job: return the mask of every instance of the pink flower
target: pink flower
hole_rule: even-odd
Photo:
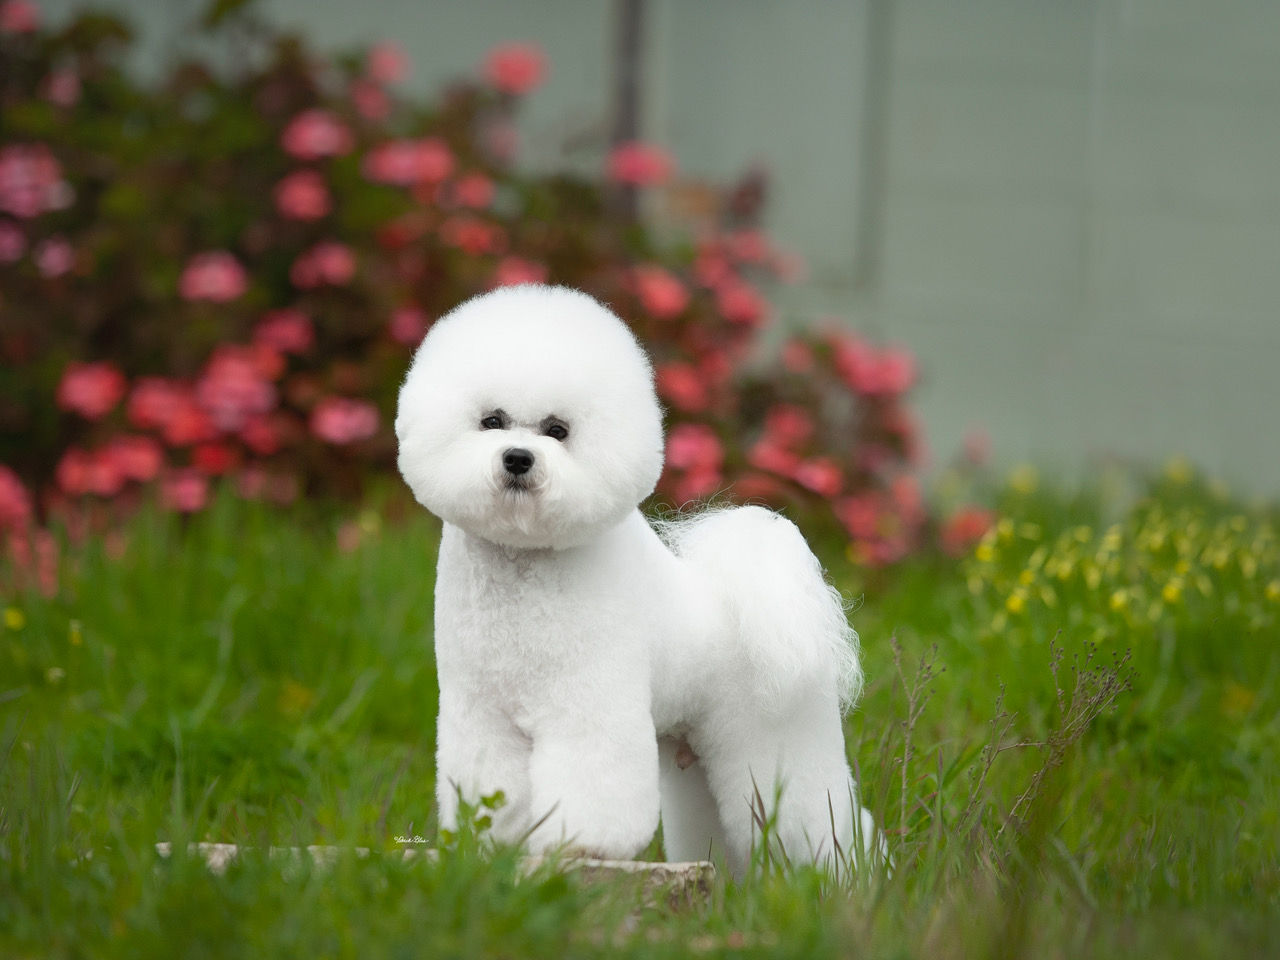
[[[114,496],[122,488],[126,478],[113,457],[106,449],[92,453],[73,447],[67,449],[55,469],[55,480],[64,492],[76,496],[91,493],[103,496]]]
[[[363,78],[356,78],[350,83],[349,96],[360,115],[366,119],[375,122],[383,121],[391,112],[391,102],[386,92],[374,82]]]
[[[283,149],[291,155],[301,160],[310,161],[325,157],[345,155],[354,147],[354,140],[350,131],[335,114],[326,110],[314,108],[306,110],[294,117],[282,134],[281,141]]]
[[[195,469],[208,476],[215,476],[224,474],[232,470],[238,464],[238,457],[232,447],[222,443],[203,443],[192,449],[192,464]]]
[[[241,440],[254,452],[261,456],[269,456],[277,452],[281,447],[283,442],[280,433],[270,416],[263,415],[253,415],[246,420],[239,433]]]
[[[55,469],[55,481],[60,489],[74,496],[88,492],[88,477],[90,458],[88,453],[78,448],[69,447],[64,452]]]
[[[508,255],[500,261],[494,273],[491,283],[491,287],[512,286],[524,284],[540,284],[545,282],[547,275],[547,265]]]
[[[973,505],[969,505],[959,509],[944,522],[939,533],[939,540],[944,552],[952,556],[961,556],[967,553],[972,546],[985,535],[994,522],[994,514],[990,511]]]
[[[671,467],[681,470],[709,469],[718,470],[723,462],[724,456],[723,446],[712,428],[705,424],[681,423],[672,429],[668,438],[666,448],[666,461]]]
[[[713,242],[704,242],[699,245],[693,268],[694,276],[701,285],[714,290],[734,277],[732,265],[720,246]]]
[[[660,147],[640,141],[631,141],[619,145],[613,149],[608,159],[607,172],[610,179],[620,183],[641,186],[655,185],[668,179],[674,171],[675,165],[670,155]]]
[[[716,290],[717,311],[729,322],[757,327],[764,320],[767,307],[764,301],[754,289],[744,282],[737,280],[722,282]]]
[[[276,390],[264,376],[254,352],[251,348],[223,345],[215,351],[195,389],[196,400],[218,430],[233,432],[241,428],[250,416],[267,412],[276,405]]]
[[[709,406],[709,399],[703,379],[696,368],[686,363],[677,362],[658,366],[655,371],[657,392],[661,397],[674,405],[677,409],[691,413],[701,412]]]
[[[846,497],[835,504],[834,511],[853,539],[867,540],[875,538],[878,534],[882,507],[880,497],[873,492]]]
[[[299,288],[312,288],[326,284],[339,285],[347,283],[354,276],[356,264],[354,254],[349,247],[334,241],[324,241],[307,250],[296,259],[290,270],[290,280]]]
[[[369,51],[366,58],[365,74],[369,79],[381,84],[389,84],[401,81],[407,77],[409,69],[408,57],[400,44],[390,41],[383,41],[373,46]]]
[[[39,22],[39,14],[37,8],[25,0],[5,0],[0,6],[0,34],[14,34],[34,32],[38,28]]]
[[[688,305],[690,298],[689,292],[681,281],[664,268],[654,265],[636,266],[631,272],[631,282],[642,305],[647,313],[658,319],[671,319],[684,312]]]
[[[163,452],[158,442],[150,436],[124,435],[112,439],[105,449],[105,454],[112,460],[117,471],[125,478],[145,482],[152,480],[158,475],[163,461]]]
[[[51,73],[47,78],[45,84],[45,95],[48,100],[61,107],[71,107],[79,100],[81,93],[81,84],[79,74],[73,69],[59,69]]]
[[[179,280],[179,293],[186,300],[205,300],[222,303],[237,299],[247,291],[247,275],[244,269],[231,253],[223,250],[215,250],[194,255],[184,269]]]
[[[459,214],[451,217],[442,224],[439,231],[440,238],[446,244],[460,249],[473,256],[497,253],[505,247],[505,235],[500,227],[469,214]]]
[[[308,169],[293,171],[277,184],[274,193],[276,205],[281,214],[288,218],[307,221],[322,218],[330,212],[331,207],[329,191],[324,179],[318,172]]]
[[[834,345],[836,371],[857,392],[871,396],[896,396],[910,389],[915,380],[915,365],[912,356],[906,350],[891,348],[878,354],[872,347],[856,337],[848,336],[836,340]]]
[[[696,468],[689,471],[679,478],[674,486],[674,497],[680,503],[687,503],[715,492],[721,485],[723,478],[719,470],[712,468]]]
[[[418,308],[411,305],[394,309],[388,325],[388,330],[392,339],[399,343],[409,346],[416,346],[421,340],[425,334],[427,326],[427,316]]]
[[[60,209],[71,203],[72,193],[70,186],[63,180],[60,164],[44,144],[25,145],[14,144],[0,148],[0,209],[22,218],[32,218],[47,210]]]
[[[537,87],[543,80],[546,69],[545,55],[537,45],[526,42],[510,42],[491,48],[484,61],[484,75],[491,84],[502,92],[515,95],[523,95]]]
[[[452,193],[454,202],[459,206],[477,209],[485,209],[491,205],[495,192],[495,187],[493,181],[483,173],[473,172],[460,177],[453,187]]]
[[[796,466],[792,474],[793,479],[802,486],[826,498],[834,497],[839,493],[843,485],[843,474],[839,466],[828,457],[816,457],[802,462]]]
[[[206,506],[208,498],[208,482],[205,476],[192,467],[168,473],[161,481],[161,502],[166,508],[177,512],[190,513],[198,512]]]
[[[403,186],[438,183],[446,179],[454,169],[455,159],[447,143],[439,138],[431,137],[418,140],[394,140],[371,149],[365,156],[362,165],[363,175],[372,182]]]
[[[176,382],[157,377],[145,377],[137,380],[130,395],[126,410],[127,417],[135,426],[147,429],[163,428],[183,401],[185,394],[184,388]]]
[[[367,438],[376,433],[379,425],[378,409],[369,401],[330,396],[322,399],[313,410],[310,421],[311,432],[320,439],[335,445],[343,445]]]
[[[183,392],[180,396],[178,404],[170,412],[162,429],[162,437],[169,446],[182,447],[217,438],[218,430],[209,415],[197,402],[193,394]]]
[[[29,494],[17,475],[7,466],[0,464],[0,530],[19,530],[26,527],[32,516],[32,502]]]
[[[51,279],[61,276],[71,270],[75,261],[75,255],[70,243],[63,236],[55,236],[46,239],[37,246],[34,252],[34,259],[38,270],[43,277]]]
[[[3,220],[0,224],[0,263],[6,264],[18,261],[23,255],[26,249],[26,239],[21,229],[11,221]]]
[[[748,452],[747,458],[749,463],[756,468],[784,476],[792,476],[799,465],[799,456],[775,440],[765,437],[755,443]]]
[[[262,344],[282,353],[302,354],[309,350],[314,343],[315,335],[311,320],[299,310],[292,308],[284,308],[267,312],[255,328],[252,337],[255,343]]]
[[[115,366],[108,362],[81,364],[73,361],[65,369],[58,387],[56,397],[58,406],[92,420],[102,419],[124,396],[126,386],[125,378]]]
[[[772,249],[765,234],[760,229],[743,229],[726,235],[723,239],[724,247],[730,257],[741,262],[756,264],[761,264],[771,258]]]
[[[801,407],[785,404],[776,404],[767,410],[764,432],[766,437],[784,447],[788,448],[801,444],[811,437],[814,431],[814,423],[810,415]]]

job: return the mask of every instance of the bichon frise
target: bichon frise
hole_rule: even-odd
[[[859,804],[844,749],[842,717],[862,686],[856,639],[840,600],[794,524],[759,506],[714,510],[652,526],[636,507],[654,488],[664,464],[662,418],[648,358],[624,323],[588,295],[565,288],[525,285],[476,296],[436,323],[420,346],[401,390],[396,424],[400,470],[419,502],[444,521],[435,591],[435,644],[440,692],[436,787],[442,827],[454,828],[459,796],[472,803],[501,789],[508,802],[493,816],[493,836],[538,850],[561,846],[604,858],[631,858],[651,841],[661,817],[667,859],[692,860],[721,852],[735,874],[746,869],[761,813],[774,821],[774,835],[790,857],[824,861],[857,842],[870,850],[874,822]]]

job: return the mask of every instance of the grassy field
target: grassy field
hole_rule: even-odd
[[[1044,494],[1025,479],[998,495],[1001,524],[963,561],[927,556],[888,573],[854,569],[834,543],[823,551],[833,578],[853,597],[871,685],[848,725],[850,753],[893,852],[895,868],[829,877],[764,858],[742,884],[719,880],[706,908],[642,907],[634,884],[586,884],[549,866],[525,877],[512,851],[493,851],[469,831],[441,848],[438,860],[346,856],[329,868],[249,854],[218,877],[181,853],[191,839],[255,846],[329,844],[396,851],[396,836],[436,837],[432,806],[434,683],[430,630],[436,525],[419,510],[391,497],[359,511],[307,506],[288,512],[226,499],[188,524],[151,511],[130,520],[123,539],[68,549],[58,596],[0,585],[0,951],[16,956],[607,956],[733,955],[819,957],[1272,956],[1280,939],[1280,570],[1274,510],[1242,507],[1179,476],[1160,480],[1141,498]],[[155,855],[156,841],[175,843],[171,861]]]

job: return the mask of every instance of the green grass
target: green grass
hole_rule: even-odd
[[[741,885],[720,879],[705,909],[642,908],[634,884],[587,884],[548,867],[526,878],[513,855],[464,832],[433,861],[349,856],[328,869],[251,854],[217,877],[181,853],[192,839],[262,847],[319,843],[394,851],[396,835],[435,837],[432,783],[436,694],[430,632],[436,524],[419,509],[389,498],[358,513],[308,506],[286,512],[227,499],[188,523],[147,511],[127,523],[123,554],[96,541],[65,549],[61,591],[51,600],[0,577],[0,954],[22,956],[656,956],[732,953],[766,956],[1266,956],[1280,937],[1280,575],[1274,511],[1241,509],[1190,484],[1161,481],[1149,497],[1124,509],[1095,495],[1049,495],[1024,487],[999,494],[1003,525],[965,561],[926,556],[891,572],[859,571],[828,549],[831,575],[853,597],[871,685],[848,725],[850,752],[893,851],[894,869],[834,878],[764,860]],[[1088,681],[1076,694],[1071,666],[1097,644]],[[1060,710],[1050,642],[1063,649]],[[172,861],[154,854],[159,840],[175,843]]]

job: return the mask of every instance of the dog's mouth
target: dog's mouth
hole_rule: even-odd
[[[502,483],[502,487],[503,491],[513,493],[518,495],[523,494],[531,494],[536,491],[534,484],[524,476],[506,476]]]

